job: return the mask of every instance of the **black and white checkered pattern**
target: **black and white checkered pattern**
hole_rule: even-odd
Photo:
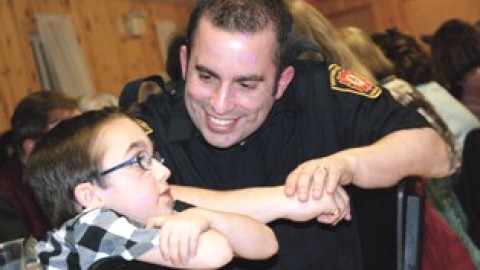
[[[159,245],[159,233],[158,229],[146,229],[123,216],[111,210],[103,208],[98,208],[84,211],[76,217],[66,222],[60,229],[50,232],[37,244],[36,248],[37,254],[43,269],[86,269],[97,260],[107,257],[119,256],[127,260],[133,260],[152,248]]]

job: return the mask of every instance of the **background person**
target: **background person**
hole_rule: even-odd
[[[432,37],[431,44],[431,51],[434,76],[439,83],[449,90],[452,95],[459,100],[480,119],[480,30],[471,24],[457,19],[452,19],[442,24]]]
[[[37,141],[50,129],[64,119],[71,117],[80,113],[77,102],[65,96],[61,92],[43,91],[37,91],[25,97],[19,102],[14,111],[11,121],[11,143],[14,153],[0,168],[0,242],[21,238],[26,238],[31,235],[37,238],[41,237],[51,225],[44,213],[39,207],[33,196],[31,188],[22,180],[24,167]]]

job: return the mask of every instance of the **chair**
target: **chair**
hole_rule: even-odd
[[[420,180],[415,178],[406,178],[400,182],[397,188],[397,270],[410,270],[421,269],[424,220],[425,197],[417,189],[417,185]]]

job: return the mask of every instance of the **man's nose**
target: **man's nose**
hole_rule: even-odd
[[[222,86],[215,91],[211,98],[210,103],[211,106],[216,114],[221,115],[223,115],[227,113],[234,108],[234,92],[228,84],[223,84]]]

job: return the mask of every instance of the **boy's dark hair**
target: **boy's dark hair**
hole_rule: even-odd
[[[292,42],[292,32],[293,20],[290,12],[282,0],[198,0],[191,13],[187,31],[187,35],[188,55],[190,56],[199,22],[202,17],[206,18],[215,26],[225,30],[246,33],[257,33],[270,27],[274,28],[278,48],[274,48],[274,63],[280,71],[291,62],[288,52]]]
[[[75,187],[80,183],[91,182],[102,186],[99,165],[103,154],[92,148],[103,124],[110,120],[128,116],[114,108],[107,108],[102,110],[85,112],[84,114],[63,121],[46,134],[43,138],[38,141],[28,161],[25,169],[24,178],[33,189],[36,198],[42,209],[48,216],[53,226],[57,228],[66,221],[78,214],[74,192]]]
[[[455,19],[443,23],[434,34],[432,38],[431,49],[433,69],[436,80],[452,93],[458,99],[462,98],[463,93],[462,80],[467,73],[474,68],[480,66],[480,30],[471,24],[467,22]]]
[[[373,41],[380,47],[387,58],[394,63],[395,69],[395,74],[400,78],[414,85],[417,85],[430,82],[433,80],[433,76],[430,59],[428,55],[414,37],[400,32],[395,29],[390,29],[383,33],[376,33],[372,35]]]
[[[23,98],[17,105],[12,116],[11,121],[13,146],[16,154],[20,157],[24,155],[23,144],[24,140],[29,139],[39,139],[48,131],[49,125],[56,120],[52,118],[56,112],[64,110],[71,110],[78,109],[78,103],[76,100],[69,98],[60,92],[48,91],[37,91]]]

